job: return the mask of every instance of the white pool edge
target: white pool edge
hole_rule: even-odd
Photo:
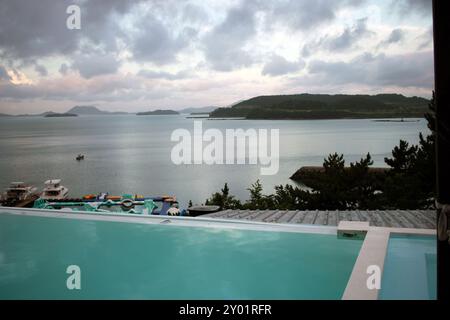
[[[366,233],[364,241],[343,295],[341,300],[378,300],[381,289],[369,289],[367,282],[371,274],[367,273],[370,266],[376,266],[380,268],[381,276],[383,276],[384,264],[387,253],[389,241],[391,235],[435,236],[437,235],[436,231],[431,229],[412,229],[372,227],[367,223],[353,222],[343,221],[338,227],[338,234],[342,232],[352,232],[353,228],[355,233]]]
[[[168,226],[189,227],[197,227],[218,228],[259,231],[320,234],[329,235],[337,235],[337,227],[329,226],[303,225],[283,224],[259,222],[231,220],[211,218],[191,217],[159,216],[153,215],[97,213],[79,211],[73,212],[61,210],[47,209],[17,208],[0,207],[0,214],[26,216],[69,219],[99,221],[146,224],[163,224]]]

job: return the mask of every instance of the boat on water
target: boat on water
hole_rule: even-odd
[[[1,201],[3,205],[10,206],[15,205],[19,203],[30,201],[34,201],[37,197],[36,190],[38,189],[31,185],[27,184],[23,182],[11,182],[9,187],[6,190],[1,196]]]
[[[79,154],[76,158],[77,161],[81,161],[85,159],[85,156],[81,154]]]
[[[68,197],[69,189],[66,187],[61,185],[61,179],[53,179],[49,180],[47,180],[44,184],[45,186],[40,196],[41,199],[46,200],[62,200],[67,198]]]

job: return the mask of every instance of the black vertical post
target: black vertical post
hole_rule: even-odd
[[[450,13],[448,0],[433,0],[434,49],[435,65],[435,83],[436,105],[436,120],[437,136],[436,143],[437,201],[441,204],[450,204],[450,136],[449,132],[450,128],[450,54]],[[438,241],[438,298],[447,300],[449,297],[449,282],[450,268],[449,263],[450,249],[448,241]]]

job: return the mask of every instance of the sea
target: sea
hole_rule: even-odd
[[[52,118],[38,117],[0,117],[0,189],[4,189],[13,181],[23,181],[42,189],[46,179],[61,179],[63,185],[70,189],[69,196],[75,198],[87,194],[97,194],[103,192],[119,196],[125,193],[152,196],[172,195],[177,197],[181,208],[187,207],[189,200],[198,205],[204,204],[205,200],[228,183],[231,194],[244,201],[249,197],[248,188],[259,179],[266,193],[272,193],[276,185],[297,184],[289,179],[301,166],[320,166],[328,155],[335,152],[344,155],[347,165],[360,159],[370,152],[376,167],[386,167],[384,159],[391,156],[392,149],[403,139],[412,144],[419,144],[419,133],[430,134],[425,119],[409,119],[404,121],[348,120],[312,120],[298,121],[189,119],[187,115],[155,116],[115,115]],[[194,121],[201,121],[203,130],[217,129],[224,133],[228,129],[279,129],[279,170],[275,175],[261,176],[261,165],[243,165],[173,164],[171,153],[177,143],[171,140],[173,132],[179,128],[194,133]],[[75,161],[77,154],[85,154],[85,161]]]

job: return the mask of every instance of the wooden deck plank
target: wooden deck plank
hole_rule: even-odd
[[[358,211],[359,214],[361,218],[361,221],[366,222],[370,222],[370,217],[367,211]]]
[[[245,220],[253,220],[257,218],[261,213],[262,211],[257,210],[255,211],[251,211],[251,214],[248,216],[247,216]]]
[[[436,224],[428,221],[423,215],[417,212],[411,211],[404,211],[402,212],[406,219],[407,219],[412,222],[415,226],[416,228],[424,225],[431,229],[432,228],[436,228]]]
[[[396,217],[400,217],[404,220],[406,224],[408,224],[410,228],[419,228],[424,225],[421,221],[412,215],[408,214],[407,211],[396,211]]]
[[[234,217],[237,219],[245,219],[252,214],[252,211],[248,210],[246,210],[237,216]]]
[[[327,211],[328,213],[328,225],[331,226],[337,226],[338,224],[338,216],[336,211]]]
[[[369,211],[368,213],[370,220],[370,225],[371,225],[379,227],[387,227],[386,223],[382,220],[379,214],[379,212],[375,211]]]
[[[289,223],[292,219],[299,211],[288,211],[279,219],[278,223]]]
[[[401,228],[411,227],[405,219],[398,214],[398,212],[394,211],[380,211],[380,215],[385,222],[388,227],[392,227]]]
[[[220,218],[221,218],[231,211],[232,210],[223,210],[225,211],[221,211],[209,214],[203,215],[203,217]]]
[[[234,218],[234,217],[239,215],[243,213],[243,211],[239,210],[230,210],[224,217],[229,219],[230,218]]]
[[[436,213],[432,210],[412,210],[404,211],[400,210],[382,211],[298,211],[273,210],[257,211],[245,210],[225,210],[220,212],[205,215],[202,217],[223,219],[242,220],[273,223],[296,224],[311,224],[320,225],[337,226],[340,221],[358,221],[369,222],[371,226],[386,227],[412,228],[429,229],[434,229],[436,226]]]
[[[429,220],[430,218],[432,222],[433,220],[436,225],[437,221],[437,212],[434,210],[428,210],[424,211],[421,211]]]
[[[434,211],[421,211],[423,210],[416,211],[410,210],[408,212],[416,216],[421,222],[422,220],[424,224],[428,225],[432,228],[436,228],[437,222],[437,213]]]
[[[310,225],[314,224],[314,222],[316,219],[318,212],[319,211],[310,211],[306,212],[304,219],[303,218],[302,224],[306,224]]]
[[[302,224],[305,216],[306,216],[307,212],[308,211],[298,211],[295,215],[291,220],[290,223],[297,224]]]
[[[267,219],[266,218],[265,222],[274,223],[279,223],[279,221],[283,216],[287,214],[288,211],[286,210],[279,210],[278,212],[271,216]]]
[[[279,211],[277,210],[273,210],[275,211],[268,210],[270,211],[263,211],[254,219],[252,220],[262,222],[266,222],[265,220],[276,214]]]
[[[314,222],[315,225],[327,225],[328,223],[328,212],[326,211],[318,211],[316,215],[316,218]]]
[[[338,211],[339,222],[344,221],[351,221],[351,215],[349,215],[347,211]]]
[[[350,211],[351,219],[351,221],[361,221],[360,218],[360,217],[357,211]]]

